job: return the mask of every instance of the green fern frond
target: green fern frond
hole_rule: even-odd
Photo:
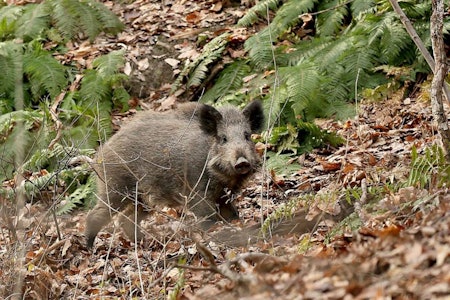
[[[400,63],[399,59],[402,55],[402,51],[412,46],[411,40],[409,36],[401,23],[398,19],[393,16],[389,17],[380,18],[379,22],[373,23],[368,32],[369,37],[368,41],[368,45],[374,46],[369,48],[379,47],[381,52],[379,56],[382,63],[396,64]]]
[[[312,58],[317,55],[319,56],[327,49],[333,49],[333,44],[335,40],[330,37],[318,37],[308,41],[302,41],[293,47],[295,50],[290,53],[286,54],[287,58],[287,65],[296,65],[300,61],[306,59]]]
[[[10,178],[13,176],[13,171],[22,167],[15,165],[15,159],[17,154],[15,150],[19,147],[25,150],[24,156],[29,155],[37,148],[48,141],[48,132],[41,129],[44,117],[42,113],[34,111],[14,111],[0,116],[0,151],[1,155],[0,164],[0,182]]]
[[[111,77],[119,73],[120,69],[124,66],[125,60],[124,56],[125,50],[119,50],[117,51],[113,51],[105,55],[103,55],[95,59],[92,64],[95,70],[97,70],[97,74],[102,77],[105,78]]]
[[[56,177],[54,173],[49,173],[44,175],[33,178],[25,181],[24,184],[15,191],[16,193],[20,191],[21,192],[28,198],[33,198],[38,196],[41,192],[41,191],[46,189],[50,186],[55,184],[56,180]]]
[[[92,42],[102,30],[102,24],[98,21],[100,21],[97,17],[96,11],[88,4],[92,1],[73,1],[72,13],[76,16],[80,26],[83,30],[83,31],[89,39]]]
[[[313,60],[317,62],[321,69],[325,70],[326,69],[337,64],[339,60],[343,57],[345,53],[351,53],[350,49],[354,49],[352,43],[356,40],[351,36],[343,37],[339,39],[335,40],[331,43],[327,43],[325,47],[321,51],[316,53],[312,58]]]
[[[294,67],[279,68],[281,81],[286,83],[287,96],[290,103],[292,103],[291,107],[296,115],[303,115],[305,109],[309,106],[309,102],[317,100],[316,96],[320,86],[320,76],[317,68],[314,64],[308,63],[302,63]]]
[[[74,97],[75,99],[66,98],[63,105],[70,111],[74,111],[71,115],[73,117],[81,114],[83,117],[75,125],[83,124],[84,133],[75,127],[66,132],[71,139],[80,140],[84,140],[86,144],[82,147],[91,147],[95,145],[99,139],[103,140],[111,134],[112,130],[112,125],[110,119],[113,101],[120,101],[122,107],[126,107],[129,97],[128,93],[124,90],[122,82],[128,77],[118,71],[124,62],[123,55],[123,51],[116,51],[107,55],[97,58],[93,63],[94,69],[90,69],[85,71],[79,90]]]
[[[450,178],[450,166],[446,160],[443,149],[437,145],[426,148],[424,154],[419,155],[415,147],[412,148],[411,157],[411,171],[408,179],[405,186],[416,186],[420,188],[435,188],[440,186],[449,182]]]
[[[294,214],[300,203],[300,198],[296,198],[289,200],[289,202],[282,204],[265,219],[261,227],[261,232],[263,236],[264,236],[270,233],[272,228],[276,227],[280,223],[284,220],[291,218]]]
[[[298,150],[300,153],[309,152],[315,148],[322,147],[328,145],[335,147],[343,144],[344,139],[335,133],[324,130],[315,124],[307,122],[299,121],[298,120],[297,124],[298,136],[300,146]]]
[[[248,53],[250,59],[257,69],[262,70],[273,67],[274,61],[272,37],[269,28],[265,28],[255,35],[249,38],[245,43],[245,49]]]
[[[316,0],[290,0],[283,4],[279,9],[276,15],[268,27],[272,35],[276,39],[290,27],[301,21],[299,17],[303,14],[307,13],[314,8]]]
[[[64,198],[64,199],[57,207],[57,215],[62,215],[67,214],[73,211],[77,207],[81,206],[83,203],[91,201],[94,197],[95,189],[95,179],[94,181],[95,176],[91,175],[85,184],[79,184],[75,190]]]
[[[76,8],[73,10],[72,5],[73,0],[61,0],[59,1],[48,1],[51,6],[51,10],[53,11],[52,18],[56,27],[61,35],[67,40],[72,39],[78,31],[79,25],[77,17],[68,17],[73,15],[72,11],[76,12]],[[77,14],[74,15],[77,16]]]
[[[344,1],[338,0],[331,1],[327,1],[322,3],[318,8],[319,11],[325,11],[318,15],[316,28],[319,35],[324,36],[329,36],[333,35],[341,30],[345,19],[348,15],[348,10],[346,6],[339,6]]]
[[[206,76],[209,70],[208,67],[209,65],[217,60],[222,57],[222,54],[225,48],[228,43],[227,39],[229,36],[228,32],[215,38],[207,44],[204,48],[202,53],[199,57],[194,63],[194,67],[189,74],[189,79],[187,83],[187,88],[194,87],[200,85],[202,81]]]
[[[24,7],[22,6],[7,5],[0,8],[0,20],[5,20],[9,23],[10,23],[19,19],[22,14]]]
[[[8,135],[11,129],[11,127],[17,123],[21,122],[23,126],[23,130],[30,130],[42,122],[43,116],[41,112],[33,111],[27,111],[21,110],[19,111],[14,111],[4,115],[0,115],[0,133],[2,138]]]
[[[322,107],[323,111],[323,116],[332,116],[337,119],[340,120],[345,120],[353,117],[357,114],[356,109],[353,103],[349,103],[348,99],[344,98],[346,99],[332,99],[328,102],[331,103],[325,107]]]
[[[97,1],[91,1],[93,0],[89,1],[89,5],[95,9],[97,16],[98,20],[101,22],[102,26],[102,30],[108,33],[115,34],[116,34],[122,31],[124,27],[124,25],[116,15],[111,11],[102,3]]]
[[[350,78],[356,78],[358,70],[368,71],[372,70],[378,60],[379,54],[375,49],[371,48],[367,48],[363,37],[355,37],[352,43],[353,46],[352,51],[344,52],[338,61],[344,67],[346,72],[347,72],[355,75]]]
[[[264,1],[260,1],[248,10],[244,17],[243,17],[238,21],[237,25],[247,27],[253,24],[258,21],[261,17],[263,17],[267,16],[267,11],[270,10],[275,10],[278,6],[278,4],[282,1],[278,0],[262,0]]]
[[[87,103],[91,102],[92,103],[102,102],[101,101],[110,97],[111,90],[107,80],[103,76],[99,76],[98,71],[90,69],[85,71],[84,76],[81,82],[79,93],[79,97],[82,102]]]
[[[351,2],[350,7],[353,17],[355,20],[359,20],[362,16],[369,14],[375,13],[377,8],[375,0],[356,0]]]
[[[16,36],[21,38],[25,41],[29,41],[39,37],[48,27],[50,23],[50,17],[49,6],[45,3],[47,2],[43,2],[39,4],[29,4],[25,6],[22,17],[18,21],[18,27],[16,32]]]
[[[115,88],[114,87],[112,100],[115,106],[121,108],[122,111],[128,111],[129,107],[128,101],[129,101],[131,97],[127,90],[122,86],[120,86]]]
[[[92,0],[81,1],[79,0],[49,0],[53,13],[51,16],[57,28],[63,37],[68,40],[73,38],[79,33],[81,28],[83,33],[92,41],[95,39],[100,32],[105,31],[113,33],[117,33],[123,29],[123,25],[116,16],[112,13],[103,5]]]
[[[0,76],[0,97],[10,98],[13,99],[14,92],[16,87],[16,79],[22,72],[22,51],[21,47],[17,43],[10,41],[6,42],[0,42],[0,70],[2,70],[3,74],[9,74],[6,76]]]
[[[197,59],[190,63],[186,64],[182,71],[180,73],[172,86],[172,92],[179,88],[182,83],[187,79],[186,88],[194,87],[199,86],[206,77],[209,70],[208,67],[214,62],[221,58],[224,51],[228,42],[229,33],[225,33],[219,36],[218,36],[205,45],[202,53]]]
[[[44,148],[34,152],[32,156],[23,164],[23,169],[33,172],[38,171],[42,169],[46,169],[48,171],[53,171],[57,170],[57,167],[67,165],[69,160],[73,157],[81,155],[92,156],[96,153],[93,149],[83,149],[76,147],[64,146],[56,142],[52,149]]]
[[[23,7],[9,5],[1,8],[0,11],[0,41],[9,39],[14,37],[15,32],[17,27],[17,21],[20,17],[23,11]]]
[[[201,101],[205,103],[213,103],[219,100],[225,96],[232,93],[241,87],[243,83],[243,78],[250,73],[251,69],[247,62],[243,60],[239,60],[226,66],[215,83],[212,88],[205,93],[202,97]]]
[[[29,77],[32,91],[36,98],[38,98],[46,92],[53,98],[57,96],[68,84],[68,79],[66,75],[66,68],[61,64],[48,52],[42,49],[40,43],[31,43],[24,55],[24,73]]]

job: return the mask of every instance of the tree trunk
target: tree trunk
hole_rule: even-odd
[[[433,10],[430,22],[431,38],[434,58],[435,60],[434,76],[432,81],[431,90],[431,99],[433,115],[435,121],[442,139],[443,145],[446,152],[447,161],[450,162],[450,131],[446,114],[444,110],[442,98],[443,94],[443,88],[448,70],[446,53],[444,48],[443,33],[443,25],[444,5],[443,0],[432,0],[432,10]]]
[[[433,116],[439,132],[446,155],[447,161],[450,162],[450,132],[447,118],[444,111],[442,97],[444,96],[450,104],[450,92],[445,80],[448,70],[446,54],[444,49],[443,34],[443,19],[444,7],[443,0],[432,0],[433,13],[432,13],[430,25],[433,53],[435,61],[428,51],[415,30],[410,21],[404,13],[396,0],[389,0],[394,10],[399,16],[408,33],[424,57],[433,72],[434,76],[432,81],[431,92],[431,100]]]

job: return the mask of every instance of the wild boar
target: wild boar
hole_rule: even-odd
[[[121,226],[130,239],[142,239],[142,234],[137,225],[149,213],[144,207],[166,206],[170,207],[184,205],[197,217],[202,228],[206,229],[219,220],[228,221],[238,217],[237,209],[229,200],[229,193],[237,193],[245,182],[258,168],[260,161],[250,134],[261,131],[264,120],[262,105],[259,101],[252,101],[242,111],[232,105],[216,108],[205,104],[193,103],[181,104],[175,111],[160,113],[148,111],[139,114],[99,149],[93,165],[98,176],[97,185],[98,203],[88,214],[86,224],[86,233],[87,245],[91,247],[99,231],[110,222],[112,215],[120,211]],[[138,208],[135,215],[135,204]]]

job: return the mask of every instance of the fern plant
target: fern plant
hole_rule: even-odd
[[[23,55],[23,68],[24,74],[28,79],[29,88],[33,99],[39,99],[47,94],[52,99],[62,92],[69,82],[68,75],[69,68],[65,67],[56,60],[55,60],[50,52],[43,49],[42,44],[36,41],[33,41],[27,46]]]
[[[239,27],[240,26],[249,26],[253,24],[259,20],[261,18],[266,18],[268,10],[275,10],[278,6],[281,1],[279,0],[262,0],[264,1],[259,1],[251,8],[247,11],[246,15],[241,18],[238,22]]]
[[[338,0],[317,1],[313,0],[262,0],[250,9],[238,22],[238,26],[248,26],[266,24],[269,16],[273,17],[268,25],[245,41],[244,47],[247,52],[247,56],[226,65],[220,73],[214,78],[215,82],[204,95],[203,100],[210,103],[231,102],[235,104],[245,103],[254,99],[262,99],[267,108],[269,124],[275,128],[272,132],[280,150],[288,144],[298,143],[291,148],[300,149],[299,142],[295,138],[303,129],[298,126],[297,119],[310,124],[316,117],[333,117],[342,119],[355,115],[354,100],[385,89],[385,95],[395,89],[405,92],[401,84],[407,81],[415,81],[416,73],[430,73],[430,70],[418,52],[388,0],[356,0],[352,1]],[[414,1],[403,1],[399,4],[414,23],[415,28],[427,46],[430,46],[429,29],[429,17],[431,13],[431,2],[427,0],[419,3]],[[203,64],[201,70],[193,72],[184,72],[180,78],[196,84],[190,87],[204,87],[199,83],[206,78],[208,64]],[[395,68],[402,69],[403,77],[400,81],[389,72]],[[305,26],[311,29],[311,35],[305,37],[301,33]],[[447,18],[443,29],[448,33],[450,23]],[[317,140],[321,139],[320,132],[313,129],[312,134],[318,134]],[[304,148],[311,149],[311,143]],[[204,61],[213,62],[203,57]],[[285,135],[280,139],[282,131]]]
[[[237,92],[242,86],[244,77],[250,75],[251,69],[246,60],[239,60],[228,65],[221,73],[221,74],[211,89],[208,90],[202,97],[202,102],[207,103],[224,102],[224,96],[233,92]]]
[[[269,215],[267,217],[264,221],[261,226],[260,232],[264,236],[270,233],[271,229],[275,227],[284,220],[291,218],[301,204],[306,204],[310,203],[313,197],[310,195],[306,195],[301,198],[294,198],[285,203],[281,205]]]
[[[35,151],[48,143],[52,135],[45,127],[45,117],[42,112],[32,111],[14,111],[0,116],[0,152],[1,156],[0,163],[0,182],[13,177],[14,171],[18,170],[21,166],[17,165],[17,161],[16,156],[18,148],[28,149],[25,155],[29,155]]]
[[[443,149],[437,145],[434,145],[424,150],[426,151],[420,156],[415,147],[412,148],[411,157],[411,170],[405,186],[416,186],[420,188],[435,188],[440,187],[443,185],[448,185],[450,181],[450,166],[446,161]]]
[[[207,44],[205,46],[202,54],[194,61],[186,64],[184,68],[181,72],[177,79],[174,83],[172,88],[172,92],[179,88],[183,82],[187,82],[185,85],[187,89],[199,86],[206,77],[209,71],[208,67],[215,62],[221,57],[223,52],[228,42],[229,33],[225,33],[213,39]]]
[[[57,42],[68,41],[80,35],[93,41],[101,32],[105,32],[115,34],[122,30],[123,26],[117,17],[108,9],[102,4],[93,0],[49,0],[36,4],[30,4],[23,6],[5,6],[0,9],[0,38],[20,37],[26,42],[39,38],[44,39],[48,38]]]
[[[68,165],[68,158],[77,155],[92,155],[95,148],[111,134],[112,130],[110,115],[112,109],[127,109],[128,94],[123,84],[127,77],[121,72],[124,62],[124,51],[115,51],[96,58],[89,69],[84,69],[75,63],[67,62],[62,63],[57,58],[66,51],[65,44],[72,39],[88,39],[92,41],[101,33],[114,34],[120,31],[123,27],[118,18],[101,3],[93,0],[48,0],[36,4],[0,6],[0,66],[7,76],[0,76],[0,183],[19,175],[27,179],[20,185],[0,190],[0,195],[14,200],[15,193],[22,192],[29,198],[37,199],[43,196],[42,192],[53,190],[61,213],[68,212],[80,203],[92,198],[94,187],[90,166],[86,165],[75,167]],[[50,111],[50,105],[58,103],[57,117],[64,127],[55,133],[55,111]],[[52,140],[52,149],[47,148]]]

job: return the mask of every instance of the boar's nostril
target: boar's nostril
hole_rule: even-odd
[[[237,173],[241,174],[245,174],[249,173],[251,169],[251,165],[246,158],[242,157],[239,157],[234,166],[235,169]]]

